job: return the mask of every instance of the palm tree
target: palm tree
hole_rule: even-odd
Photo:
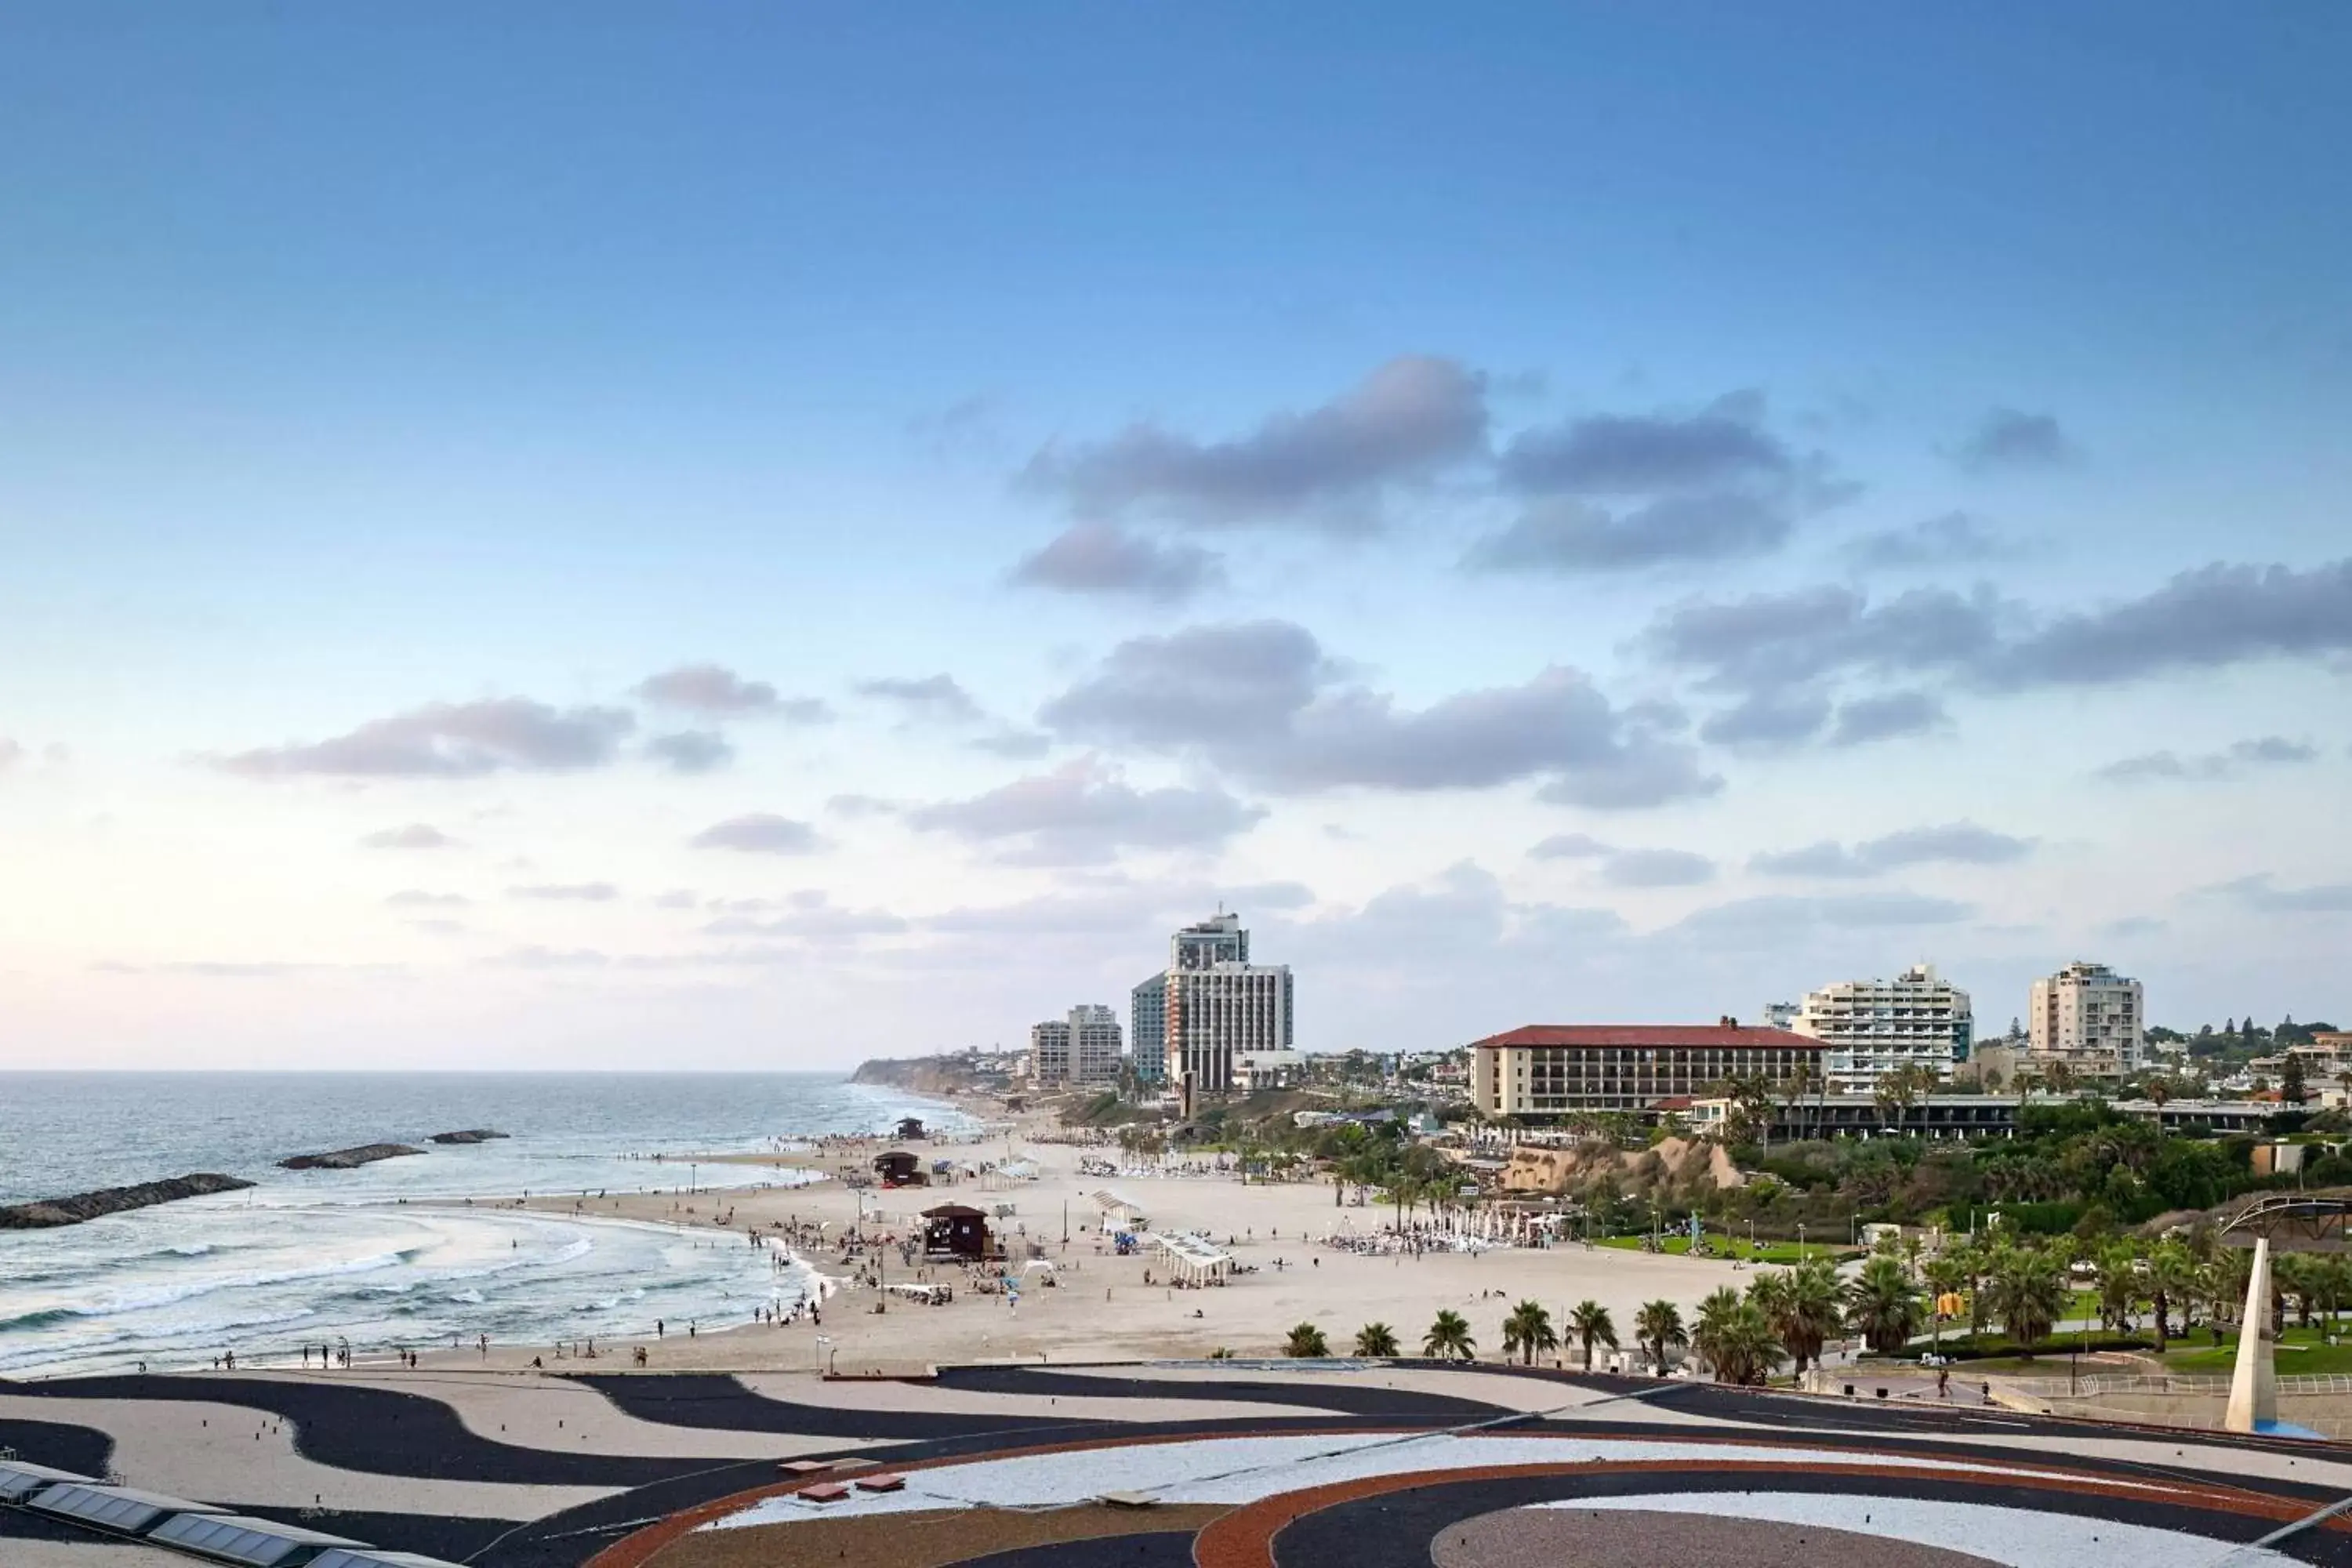
[[[2282,1302],[2292,1300],[2299,1326],[2310,1327],[2319,1285],[2313,1265],[2321,1261],[2310,1254],[2283,1253],[2273,1258],[2273,1287]]]
[[[1677,1307],[1671,1301],[1661,1299],[1645,1303],[1637,1310],[1634,1324],[1638,1342],[1647,1350],[1653,1363],[1662,1376],[1667,1369],[1666,1357],[1669,1350],[1688,1345],[1689,1339]]]
[[[1727,1286],[1710,1294],[1701,1304],[1698,1319],[1689,1339],[1693,1349],[1711,1368],[1717,1382],[1741,1384],[1760,1383],[1786,1354],[1762,1311]]]
[[[1294,1358],[1324,1358],[1329,1355],[1328,1346],[1322,1331],[1311,1323],[1302,1321],[1289,1331],[1285,1342],[1284,1355]]]
[[[1559,1340],[1547,1310],[1534,1300],[1523,1300],[1511,1310],[1503,1322],[1503,1349],[1507,1357],[1516,1351],[1521,1357],[1522,1364],[1531,1364],[1537,1352],[1558,1350]]]
[[[1992,1258],[1989,1282],[1990,1306],[2022,1354],[2029,1358],[2067,1310],[2070,1292],[2065,1268],[2054,1250],[2033,1247],[2001,1247]]]
[[[1372,1322],[1360,1327],[1355,1337],[1354,1354],[1359,1357],[1371,1359],[1392,1359],[1401,1355],[1400,1346],[1392,1329],[1383,1322]]]
[[[1852,1287],[1846,1321],[1862,1334],[1873,1351],[1883,1354],[1899,1351],[1916,1331],[1922,1310],[1918,1294],[1899,1260],[1889,1257],[1874,1257],[1864,1262]]]
[[[2153,1306],[2156,1350],[2159,1355],[2168,1349],[2169,1335],[2168,1318],[2173,1302],[2180,1302],[2185,1319],[2195,1291],[2197,1263],[2185,1246],[2177,1239],[2167,1237],[2152,1249],[2147,1259],[2146,1287]]]
[[[2119,1331],[2128,1331],[2136,1307],[2145,1294],[2142,1277],[2143,1260],[2138,1247],[2131,1241],[2118,1241],[2100,1249],[2094,1258],[2101,1320]]]
[[[1583,1369],[1589,1372],[1593,1368],[1593,1349],[1597,1341],[1613,1350],[1619,1348],[1619,1341],[1610,1311],[1595,1300],[1588,1299],[1578,1303],[1570,1311],[1568,1321],[1569,1330],[1578,1340],[1581,1347]]]
[[[1467,1321],[1459,1314],[1449,1310],[1440,1310],[1422,1344],[1423,1355],[1441,1360],[1475,1360],[1475,1347]]]
[[[1814,1258],[1790,1268],[1763,1273],[1750,1285],[1747,1300],[1762,1312],[1775,1335],[1794,1360],[1796,1372],[1801,1377],[1810,1363],[1819,1358],[1824,1342],[1843,1323],[1845,1291],[1830,1259]]]

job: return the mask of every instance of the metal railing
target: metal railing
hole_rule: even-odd
[[[2227,1395],[2231,1379],[2219,1375],[2102,1374],[2075,1377],[2003,1377],[1994,1380],[2010,1392],[2040,1398],[2093,1398],[2106,1394],[2138,1394],[2167,1395]],[[2352,1375],[2283,1375],[2274,1379],[2277,1394],[2305,1395],[2352,1394]]]

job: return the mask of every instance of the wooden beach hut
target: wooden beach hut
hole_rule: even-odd
[[[981,1260],[992,1255],[992,1248],[987,1216],[982,1210],[969,1205],[949,1203],[926,1210],[926,1253]]]

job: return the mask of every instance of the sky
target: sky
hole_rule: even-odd
[[[0,13],[0,1067],[794,1068],[1024,1040],[1033,1021],[1127,997],[1181,921],[1237,909],[1261,961],[1292,963],[1305,1048],[1435,1049],[1529,1022],[1698,1022],[1927,961],[1973,994],[1980,1035],[2007,1028],[2034,976],[2086,958],[2141,978],[2157,1023],[2352,1016],[2352,206],[2344,199],[2352,11],[2339,5],[801,5],[27,4]]]

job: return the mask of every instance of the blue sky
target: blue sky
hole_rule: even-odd
[[[2034,973],[2091,956],[2139,974],[2158,1019],[2341,1016],[2352,859],[2343,819],[2352,712],[2352,209],[2336,196],[2352,122],[2338,79],[2352,16],[2317,3],[2223,16],[2210,7],[2079,5],[1967,15],[1868,5],[823,9],[13,7],[0,32],[0,1063],[795,1065],[1003,1039],[1082,999],[1120,1002],[1177,921],[1226,898],[1299,970],[1304,1044],[1444,1045],[1536,1018],[1704,1018],[1932,957],[2002,1026]]]

